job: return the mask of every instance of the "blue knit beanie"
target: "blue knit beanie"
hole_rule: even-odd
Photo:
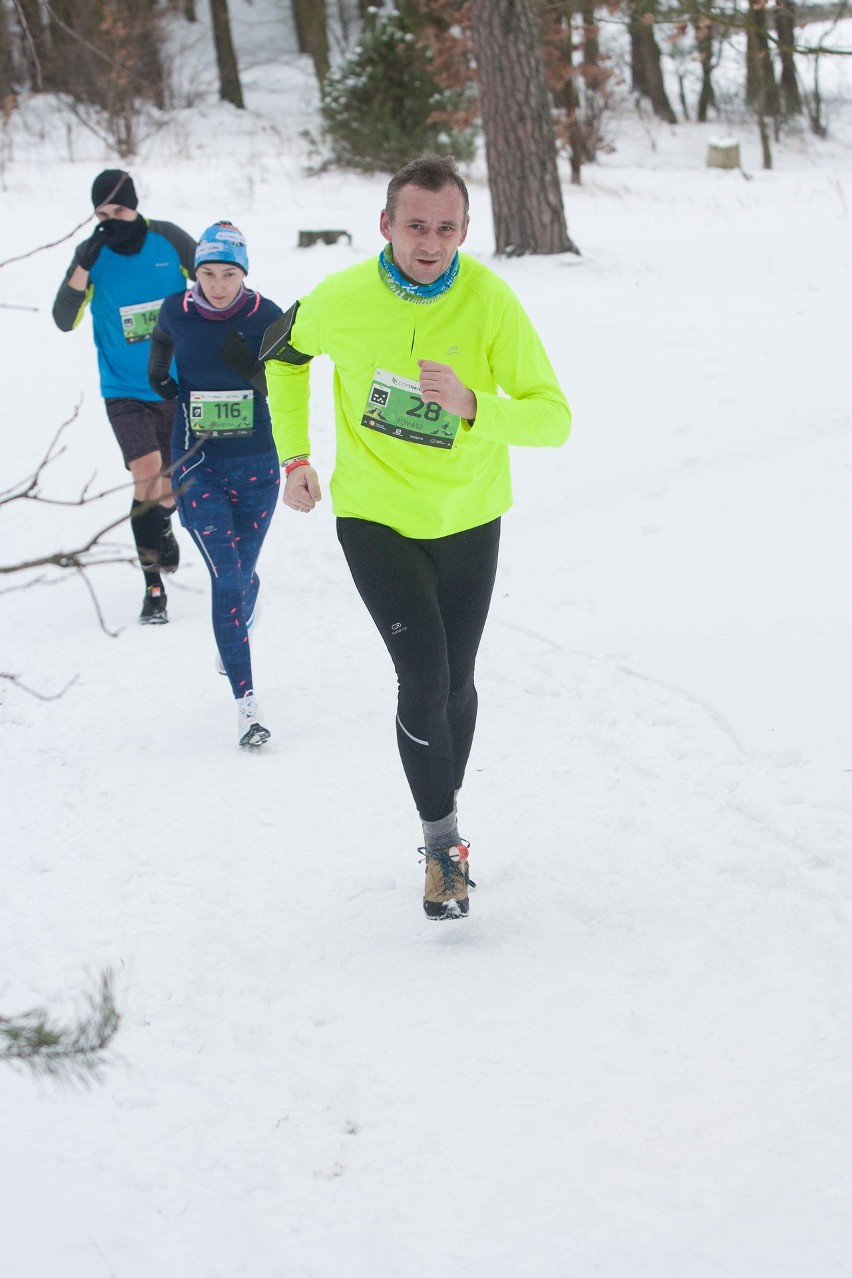
[[[221,220],[205,229],[200,236],[195,255],[195,267],[208,262],[223,262],[237,264],[247,275],[249,267],[245,237],[240,230],[228,221]]]

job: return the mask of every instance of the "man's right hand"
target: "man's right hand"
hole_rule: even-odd
[[[92,268],[107,240],[103,223],[99,223],[88,240],[76,250],[76,264],[89,273]]]
[[[294,510],[304,513],[309,513],[321,499],[321,492],[316,470],[311,465],[306,465],[295,468],[286,479],[282,497],[282,502]]]

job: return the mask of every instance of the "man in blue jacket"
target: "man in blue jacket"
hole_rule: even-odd
[[[79,244],[53,305],[53,319],[63,332],[76,327],[90,303],[101,384],[107,414],[134,484],[131,525],[146,583],[140,621],[145,624],[162,624],[169,621],[161,572],[175,572],[179,561],[179,549],[169,521],[174,507],[169,471],[171,463],[170,443],[175,404],[161,400],[150,388],[147,373],[149,343],[163,298],[185,287],[187,277],[194,278],[195,241],[184,230],[169,222],[144,218],[138,211],[138,200],[133,181],[128,173],[112,169],[101,172],[93,183],[91,197],[98,223],[89,239]]]

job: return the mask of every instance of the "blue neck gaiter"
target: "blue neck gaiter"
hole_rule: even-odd
[[[398,269],[393,262],[391,246],[386,244],[378,258],[379,274],[383,281],[394,294],[404,300],[417,304],[428,304],[444,294],[452,285],[458,273],[459,267],[459,256],[457,251],[447,270],[431,284],[417,284],[407,279]]]

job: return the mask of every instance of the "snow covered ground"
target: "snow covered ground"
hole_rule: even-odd
[[[761,171],[756,130],[736,129],[749,179],[703,167],[712,128],[623,125],[618,148],[565,194],[570,229],[584,256],[494,263],[487,183],[473,171],[470,250],[510,280],[540,329],[576,415],[573,437],[560,453],[514,452],[516,507],[505,520],[501,572],[479,666],[481,722],[460,810],[478,886],[467,923],[435,928],[422,920],[417,824],[395,752],[393,671],[345,571],[327,502],[308,520],[280,509],[262,559],[263,611],[255,642],[257,688],[275,736],[257,757],[237,751],[233,705],[214,667],[205,570],[183,536],[184,566],[169,586],[170,626],[138,628],[141,576],[129,566],[102,567],[91,578],[112,637],[99,628],[88,591],[76,578],[0,596],[2,669],[58,699],[46,702],[1,684],[3,891],[0,895],[0,1015],[45,1003],[61,1016],[102,967],[114,969],[122,1017],[115,1066],[92,1091],[60,1091],[6,1068],[1,1079],[0,1215],[4,1272],[46,1278],[416,1278],[840,1278],[850,1272],[849,771],[849,464],[850,128],[820,144],[803,134],[775,146],[776,169]],[[325,274],[376,251],[385,178],[304,175],[302,142],[271,118],[310,119],[311,79],[304,67],[255,76],[251,115],[204,104],[146,143],[133,171],[145,211],[196,231],[219,215],[247,232],[254,285],[284,306]],[[124,473],[99,400],[89,321],[71,336],[54,330],[48,310],[71,249],[67,243],[0,270],[6,406],[2,489],[31,471],[82,395],[64,453],[42,485],[55,498],[123,483]],[[64,125],[36,104],[1,174],[4,257],[59,238],[87,215],[89,182],[113,157]],[[89,509],[14,504],[0,510],[4,563],[62,545],[128,506],[124,491]],[[314,368],[315,457],[326,480],[332,464],[330,369]],[[330,225],[349,229],[354,243],[297,251],[297,229]]]

